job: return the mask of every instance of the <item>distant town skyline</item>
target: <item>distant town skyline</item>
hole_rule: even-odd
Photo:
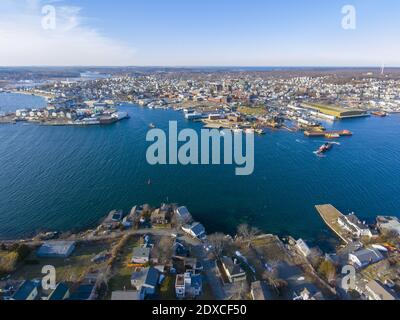
[[[273,1],[255,0],[245,1],[211,0],[193,1],[173,0],[169,1],[153,0],[149,1],[129,0],[101,1],[71,0],[2,0],[0,4],[0,66],[168,66],[175,67],[224,66],[318,67],[400,67],[399,43],[395,40],[400,30],[398,19],[400,3],[394,0],[335,0],[327,1],[307,0],[297,1],[293,0]],[[343,19],[348,13],[342,9],[350,6],[355,9],[354,27],[347,29],[343,27]]]

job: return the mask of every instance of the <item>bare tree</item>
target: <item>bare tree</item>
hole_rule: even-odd
[[[250,226],[246,224],[242,224],[238,226],[237,233],[237,237],[241,239],[243,242],[247,242],[249,247],[251,246],[251,242],[260,234],[260,230],[258,228],[250,227]]]
[[[220,233],[217,233],[213,234],[208,237],[208,241],[212,247],[211,249],[213,254],[214,254],[214,257],[218,259],[222,257],[223,252],[227,245],[227,238],[224,234]]]

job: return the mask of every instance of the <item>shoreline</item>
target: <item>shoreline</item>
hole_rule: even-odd
[[[49,100],[55,97],[53,96],[44,94],[44,93],[31,92],[27,91],[21,91],[14,89],[12,91],[11,89],[9,93],[14,94],[20,94],[25,95],[38,97],[44,99],[48,104],[48,100]]]

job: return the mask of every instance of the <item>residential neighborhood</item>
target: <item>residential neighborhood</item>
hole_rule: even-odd
[[[157,208],[146,204],[135,206],[128,212],[114,210],[109,213],[97,228],[77,234],[64,235],[56,232],[40,234],[33,239],[14,243],[3,243],[0,252],[1,266],[14,253],[21,256],[8,272],[3,272],[0,281],[1,295],[4,300],[258,300],[334,300],[338,299],[385,300],[396,300],[399,296],[400,273],[399,240],[397,227],[398,219],[387,217],[378,217],[375,227],[361,222],[355,214],[339,216],[336,226],[352,240],[339,245],[335,252],[326,252],[302,239],[284,238],[263,234],[256,228],[246,225],[239,226],[236,235],[231,236],[220,233],[207,234],[205,227],[195,220],[187,207],[168,204],[163,204]],[[50,288],[42,288],[43,270],[44,265],[54,266],[56,283]],[[355,270],[354,287],[345,286],[343,268],[352,266]]]

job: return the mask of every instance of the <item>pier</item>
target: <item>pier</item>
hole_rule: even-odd
[[[341,227],[338,222],[338,219],[345,216],[342,213],[333,206],[329,204],[325,204],[327,205],[319,205],[315,206],[316,209],[322,218],[323,220],[332,231],[346,244],[352,242],[352,238],[351,234],[342,228]]]

